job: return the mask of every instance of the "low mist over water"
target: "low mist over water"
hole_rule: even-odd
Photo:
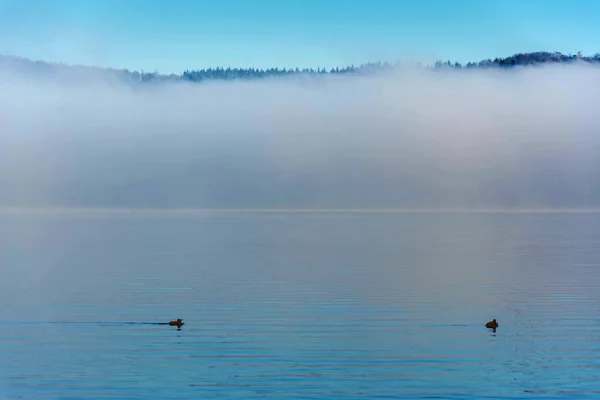
[[[595,178],[600,172],[600,121],[596,110],[599,100],[600,68],[576,64],[505,70],[438,71],[406,69],[373,77],[294,78],[240,83],[173,84],[139,87],[97,82],[72,85],[39,79],[25,80],[7,73],[0,77],[0,207],[213,208],[554,208],[600,208],[600,190]]]

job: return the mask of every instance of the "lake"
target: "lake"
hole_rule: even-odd
[[[154,213],[80,212],[30,213],[5,212],[0,215],[0,399],[114,398],[131,399],[170,398],[377,399],[384,398],[497,399],[600,398],[600,213],[484,213],[236,212]],[[180,329],[160,324],[181,317],[186,324]],[[495,333],[483,326],[495,317],[500,325]]]

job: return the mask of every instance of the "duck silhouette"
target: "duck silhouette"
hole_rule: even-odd
[[[169,324],[171,326],[175,326],[180,327],[184,324],[182,319],[178,319],[175,321],[170,321]]]
[[[487,327],[485,328],[490,328],[495,330],[498,326],[496,319],[493,319],[493,321],[487,322],[485,326]]]

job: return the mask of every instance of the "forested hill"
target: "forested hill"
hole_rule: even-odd
[[[406,64],[381,62],[369,63],[358,66],[349,66],[342,68],[335,68],[327,70],[323,68],[309,69],[289,69],[271,68],[267,69],[245,68],[214,68],[191,70],[187,70],[180,74],[162,74],[157,72],[131,71],[124,69],[117,69],[81,66],[72,66],[59,63],[53,63],[42,61],[35,61],[24,58],[0,55],[0,72],[7,71],[26,76],[38,76],[55,77],[68,80],[86,80],[92,78],[107,80],[115,80],[129,82],[173,82],[180,81],[199,82],[219,80],[248,80],[301,75],[315,76],[326,75],[340,75],[347,74],[363,75],[392,70]],[[457,69],[511,68],[519,66],[526,66],[550,63],[571,63],[576,61],[600,65],[600,52],[590,56],[583,56],[579,54],[564,54],[557,52],[536,52],[532,53],[516,54],[511,57],[490,59],[464,64],[447,61],[437,61],[433,65],[423,66],[417,63],[417,67],[436,69],[448,68]]]

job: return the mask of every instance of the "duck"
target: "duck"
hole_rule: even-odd
[[[175,326],[180,327],[184,324],[182,319],[178,319],[175,321],[170,321],[169,324],[171,326]]]
[[[498,324],[495,318],[491,321],[486,323],[486,328],[496,329],[498,326]]]

